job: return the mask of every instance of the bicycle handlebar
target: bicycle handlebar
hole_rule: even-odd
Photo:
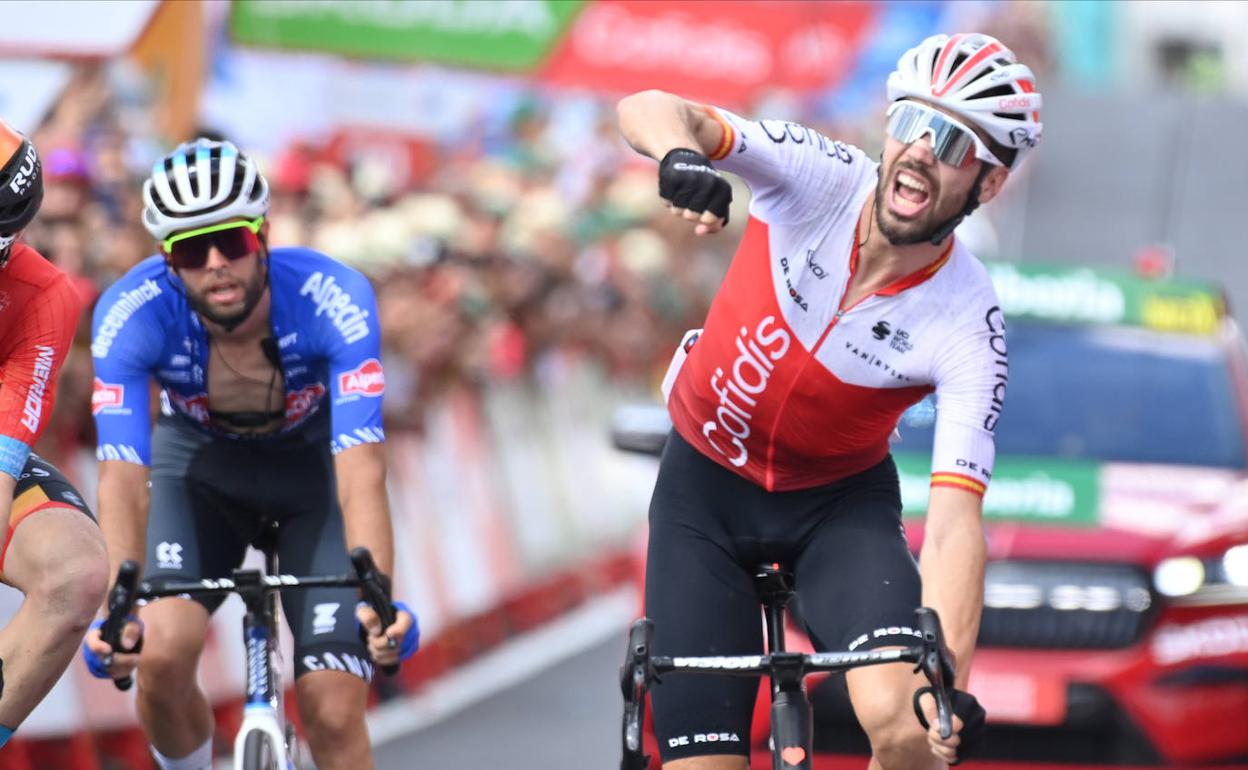
[[[774,675],[776,662],[783,660],[790,665],[796,656],[802,677],[808,673],[841,671],[864,666],[896,662],[914,663],[929,679],[936,702],[940,734],[944,739],[952,736],[952,693],[955,668],[944,639],[938,614],[930,608],[918,608],[915,621],[923,640],[919,644],[901,649],[855,652],[831,652],[806,654],[787,652],[762,655],[689,657],[650,656],[650,645],[654,630],[653,621],[644,617],[634,622],[630,630],[629,647],[624,664],[620,670],[620,683],[625,702],[621,770],[646,770],[650,758],[643,753],[641,734],[645,711],[645,698],[649,685],[665,673],[676,672],[744,676]]]
[[[939,618],[935,610],[923,607],[916,610],[916,619],[919,630],[923,635],[922,656],[917,663],[915,671],[922,671],[930,682],[937,707],[939,730],[941,737],[947,739],[952,735],[952,718],[951,691],[954,687],[955,667],[944,641],[943,633]]]
[[[649,652],[654,630],[654,622],[646,618],[640,618],[630,629],[629,643],[624,665],[620,668],[620,683],[625,702],[623,729],[623,757],[620,770],[646,770],[650,758],[644,753],[642,726],[644,722],[645,697],[649,682],[658,678],[652,666]]]
[[[108,612],[101,630],[101,639],[115,650],[120,650],[121,634],[136,602],[175,596],[187,597],[223,595],[242,591],[235,578],[204,579],[192,581],[162,581],[156,584],[138,580],[139,566],[134,560],[126,560],[119,567],[117,577],[108,597]],[[364,599],[380,617],[384,628],[394,623],[395,617],[387,579],[377,568],[369,550],[358,546],[350,554],[355,573],[333,576],[259,575],[259,590],[264,592],[325,587],[359,587]],[[134,681],[130,675],[114,680],[115,687],[123,691],[128,690]],[[388,675],[393,675],[400,668],[396,664],[380,667]],[[139,643],[130,653],[141,648]],[[109,659],[104,665],[112,665]]]
[[[351,550],[350,557],[356,573],[363,598],[378,615],[383,629],[387,628],[396,621],[396,613],[392,604],[389,580],[376,566],[371,554],[367,548],[360,546]],[[391,664],[380,667],[387,676],[393,676],[399,669],[398,664]],[[394,641],[390,640],[391,646],[394,646]]]
[[[111,647],[114,652],[121,649],[121,636],[136,599],[135,593],[138,579],[139,566],[134,560],[126,560],[121,563],[115,583],[109,594],[107,603],[108,613],[101,630],[101,639]],[[114,681],[115,686],[122,691],[128,691],[133,683],[132,677],[128,675]],[[111,652],[104,666],[111,666]]]

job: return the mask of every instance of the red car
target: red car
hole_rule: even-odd
[[[990,264],[1008,324],[1010,383],[1004,414],[997,428],[997,464],[985,503],[989,555],[982,626],[970,686],[987,710],[990,730],[974,767],[1105,766],[1248,767],[1248,358],[1243,337],[1216,287],[1191,281],[1156,281],[1088,269]],[[854,722],[841,677],[807,680],[816,720],[816,768],[861,767],[866,741]],[[929,398],[905,413],[895,450],[912,547],[921,545],[935,407]],[[616,427],[617,444],[655,452],[666,432],[665,412],[622,413]],[[753,735],[754,767],[769,767],[767,692],[761,689]],[[789,632],[790,648],[810,647],[796,627]]]

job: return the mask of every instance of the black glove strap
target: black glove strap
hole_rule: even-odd
[[[984,737],[986,713],[975,697],[969,693],[954,689],[952,699],[953,713],[964,723],[958,734],[961,740],[957,748],[956,760],[950,764],[956,765],[970,756],[982,743]],[[933,688],[928,686],[917,689],[912,700],[915,715],[925,730],[931,729],[921,707],[920,699],[923,694],[933,694]]]

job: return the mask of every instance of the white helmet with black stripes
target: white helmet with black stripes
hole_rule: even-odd
[[[1010,169],[1017,168],[1026,154],[1038,144],[1042,131],[1040,116],[1042,97],[1036,90],[1035,78],[1029,67],[1018,62],[1014,53],[997,39],[981,33],[961,33],[950,36],[941,34],[929,37],[900,57],[896,70],[887,78],[888,101],[912,98],[932,103],[948,110],[982,129],[1013,158],[1002,159]]]
[[[251,160],[228,141],[201,139],[183,144],[155,163],[150,176],[143,186],[144,207],[143,224],[156,240],[163,240],[173,233],[238,218],[253,219],[268,214],[270,200],[268,184]]]

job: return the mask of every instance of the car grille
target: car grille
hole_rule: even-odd
[[[989,562],[986,570],[984,607],[979,640],[983,646],[1069,649],[1111,649],[1129,646],[1139,640],[1152,616],[1154,601],[1146,573],[1131,565],[1010,561]]]

